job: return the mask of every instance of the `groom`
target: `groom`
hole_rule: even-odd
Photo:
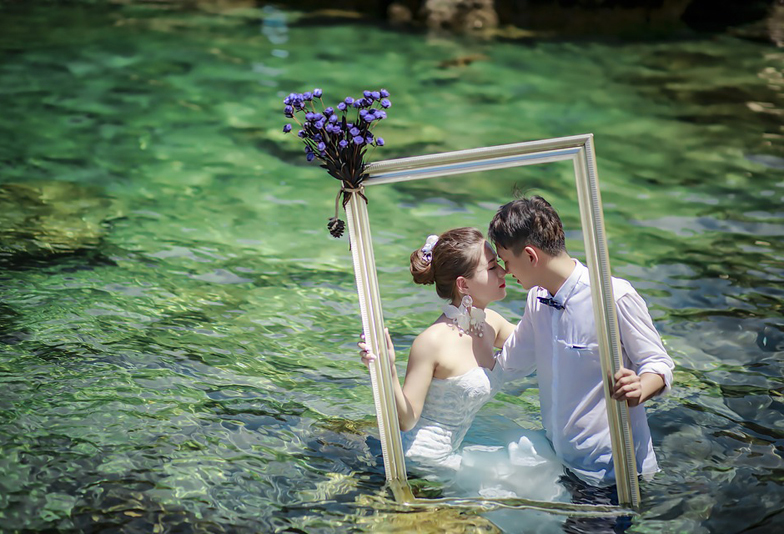
[[[499,360],[504,368],[529,373],[537,372],[543,425],[556,453],[570,471],[583,481],[595,486],[607,486],[615,482],[611,442],[587,268],[567,253],[561,220],[551,205],[542,197],[534,196],[513,201],[501,207],[493,218],[488,232],[506,269],[528,292],[525,312],[514,332],[506,342]],[[658,468],[643,403],[655,395],[666,392],[671,388],[674,364],[664,348],[643,300],[627,280],[612,278],[617,313],[624,368],[615,375],[613,399],[628,402],[638,473],[651,476]]]

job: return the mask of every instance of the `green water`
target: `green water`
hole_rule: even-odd
[[[784,86],[781,50],[728,37],[694,37],[672,42],[549,42],[479,41],[404,33],[360,20],[314,20],[270,7],[211,12],[164,2],[45,5],[0,2],[0,198],[4,250],[0,266],[0,531],[303,532],[486,529],[485,518],[454,512],[396,512],[385,491],[369,379],[354,350],[360,321],[347,240],[332,240],[326,229],[338,183],[306,160],[296,137],[283,135],[282,97],[321,86],[329,104],[367,88],[387,87],[393,95],[388,119],[376,129],[388,143],[371,160],[594,132],[614,274],[630,279],[646,299],[677,367],[674,393],[649,405],[649,418],[662,472],[643,488],[643,511],[629,532],[775,532],[784,525],[784,378],[784,208]],[[407,256],[429,234],[462,224],[485,228],[496,206],[511,198],[513,187],[546,195],[563,215],[572,252],[581,256],[579,217],[571,169],[566,163],[370,189],[370,210],[386,320],[401,351],[438,313],[434,292],[410,283]],[[497,398],[481,414],[468,440],[487,443],[515,426],[538,429],[535,381],[530,378]],[[511,318],[519,317],[522,290],[515,289],[495,308]],[[446,60],[478,54],[482,57],[466,66],[441,67]]]

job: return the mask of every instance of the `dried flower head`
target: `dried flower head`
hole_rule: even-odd
[[[336,238],[340,238],[343,234],[345,229],[345,222],[336,217],[329,218],[329,221],[327,227],[331,235]]]

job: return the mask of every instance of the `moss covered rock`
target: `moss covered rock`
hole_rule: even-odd
[[[49,257],[97,247],[106,231],[108,221],[120,215],[112,200],[103,196],[99,190],[69,182],[42,181],[27,183],[8,183],[0,185],[0,264],[12,263],[23,257]]]

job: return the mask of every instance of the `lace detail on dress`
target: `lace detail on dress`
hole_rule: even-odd
[[[501,364],[497,361],[493,369],[477,367],[462,375],[446,379],[433,379],[424,403],[422,414],[416,426],[411,430],[402,434],[407,468],[415,475],[441,483],[445,496],[463,497],[480,495],[489,498],[518,497],[539,500],[568,500],[568,494],[558,482],[563,472],[563,467],[556,457],[542,431],[521,430],[522,436],[505,446],[472,445],[460,448],[464,438],[480,408],[490,400],[502,386],[504,375]],[[562,519],[555,516],[548,516],[530,527],[531,532],[559,531]],[[519,515],[506,518],[494,516],[493,521],[501,524],[508,519],[508,531],[519,531]]]
[[[439,474],[443,469],[454,470],[460,468],[460,457],[456,452],[480,408],[496,394],[503,382],[501,366],[497,362],[492,370],[482,367],[477,367],[460,376],[443,379],[433,378],[424,403],[422,413],[416,426],[402,435],[406,458],[414,463],[411,467],[423,474]]]

